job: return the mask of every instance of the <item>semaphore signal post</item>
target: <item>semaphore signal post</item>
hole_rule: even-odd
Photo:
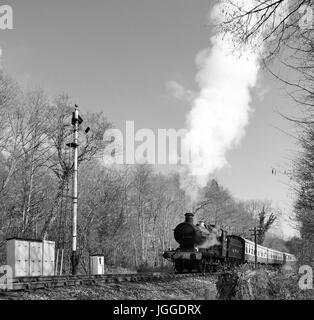
[[[77,217],[78,195],[77,185],[78,177],[78,138],[79,126],[83,121],[79,114],[78,106],[75,104],[75,109],[72,116],[72,121],[74,136],[74,141],[67,146],[74,148],[73,171],[73,197],[72,195],[73,203],[73,207],[72,230],[72,254],[71,258],[72,274],[75,275],[77,274],[77,269],[79,262],[79,256],[77,252]]]

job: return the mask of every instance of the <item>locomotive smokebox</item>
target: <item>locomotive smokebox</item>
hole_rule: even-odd
[[[194,215],[191,213],[186,213],[184,222],[179,224],[174,230],[174,237],[176,241],[180,244],[180,249],[190,249],[194,250],[195,246],[203,244],[209,236],[210,232],[204,227],[198,225],[194,225],[193,220]]]

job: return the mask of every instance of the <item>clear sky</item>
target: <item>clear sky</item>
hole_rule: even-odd
[[[84,111],[103,111],[117,127],[123,129],[127,120],[134,120],[137,128],[173,128],[177,129],[185,127],[185,117],[191,106],[185,101],[175,99],[167,87],[168,81],[175,81],[192,90],[197,90],[195,82],[196,69],[195,54],[208,47],[211,30],[206,19],[209,7],[209,0],[61,0],[1,0],[1,4],[12,4],[14,15],[14,30],[0,31],[0,46],[2,50],[2,64],[6,71],[28,86],[39,85],[52,95],[62,92],[68,92]],[[215,174],[221,184],[228,188],[234,196],[240,199],[269,199],[282,208],[288,216],[293,197],[287,185],[290,181],[283,175],[271,175],[271,167],[280,168],[286,166],[292,158],[296,149],[293,138],[277,129],[292,132],[289,124],[275,112],[276,107],[288,114],[295,108],[293,104],[270,76],[260,72],[257,88],[253,89],[252,112],[246,134],[238,148],[229,152],[227,158],[229,165]],[[285,224],[286,233],[291,235],[291,229]]]

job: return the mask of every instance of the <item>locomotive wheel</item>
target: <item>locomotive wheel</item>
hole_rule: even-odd
[[[200,262],[198,267],[198,271],[201,273],[205,273],[206,271],[206,263],[204,262]]]
[[[182,261],[176,261],[174,264],[174,268],[177,273],[182,273],[183,271],[183,265]]]

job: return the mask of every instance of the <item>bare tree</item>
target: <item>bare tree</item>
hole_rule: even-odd
[[[50,155],[47,167],[55,174],[58,180],[58,188],[59,190],[56,196],[56,200],[59,204],[56,208],[60,206],[63,191],[69,180],[73,172],[73,162],[70,156],[71,149],[66,145],[73,141],[72,134],[71,117],[73,109],[70,99],[67,95],[62,95],[56,98],[54,106],[50,107],[51,117],[51,124],[49,128],[49,133]],[[106,146],[102,139],[105,131],[111,127],[111,125],[102,114],[87,114],[86,119],[86,126],[92,122],[90,134],[80,134],[79,147],[78,164],[88,161],[100,155]],[[51,210],[47,217],[41,233],[41,236],[45,238],[51,225],[55,221],[57,210]]]
[[[132,202],[136,216],[136,222],[138,226],[139,230],[140,242],[140,253],[141,263],[146,263],[147,243],[147,224],[151,216],[151,205],[152,195],[151,188],[152,190],[151,179],[152,169],[149,165],[143,164],[145,165],[137,165],[134,171],[134,176],[132,184],[133,188],[133,193]]]
[[[259,228],[258,238],[258,242],[259,244],[263,244],[265,237],[266,234],[269,230],[277,218],[273,212],[270,212],[267,218],[267,214],[265,208],[265,207],[264,205],[261,211],[260,211],[258,216],[259,220],[258,228]]]
[[[224,17],[223,21],[220,26],[220,31],[234,42],[235,46],[240,48],[244,46],[248,47],[252,50],[260,52],[264,67],[274,76],[286,85],[286,92],[293,100],[302,106],[307,113],[303,119],[291,119],[303,122],[312,122],[312,118],[309,119],[309,115],[313,116],[314,96],[314,75],[313,71],[314,61],[314,35],[313,0],[280,0],[250,1],[246,2],[235,0],[224,0],[221,6]],[[265,47],[261,54],[260,50],[261,47]]]
[[[256,227],[260,230],[258,236],[258,240],[257,238],[259,244],[263,244],[266,235],[268,231],[270,231],[272,227],[274,227],[279,215],[279,211],[274,208],[269,200],[249,200],[251,201],[246,201],[245,206],[247,212],[251,215],[253,219],[253,223],[251,227]]]
[[[305,128],[301,140],[301,144],[302,150],[295,162],[294,178],[296,185],[295,189],[297,197],[296,204],[295,202],[296,221],[299,227],[301,237],[303,241],[302,253],[300,257],[303,262],[311,263],[314,252],[314,193],[314,152],[313,146],[314,138],[314,130],[313,125],[308,125],[306,129]]]
[[[3,166],[3,169],[1,173],[0,184],[0,197],[1,197],[14,173],[17,165],[17,160],[20,155],[20,151],[18,147],[19,134],[18,130],[19,124],[15,117],[18,113],[18,109],[22,102],[22,93],[17,84],[0,69],[0,148],[1,162]]]

